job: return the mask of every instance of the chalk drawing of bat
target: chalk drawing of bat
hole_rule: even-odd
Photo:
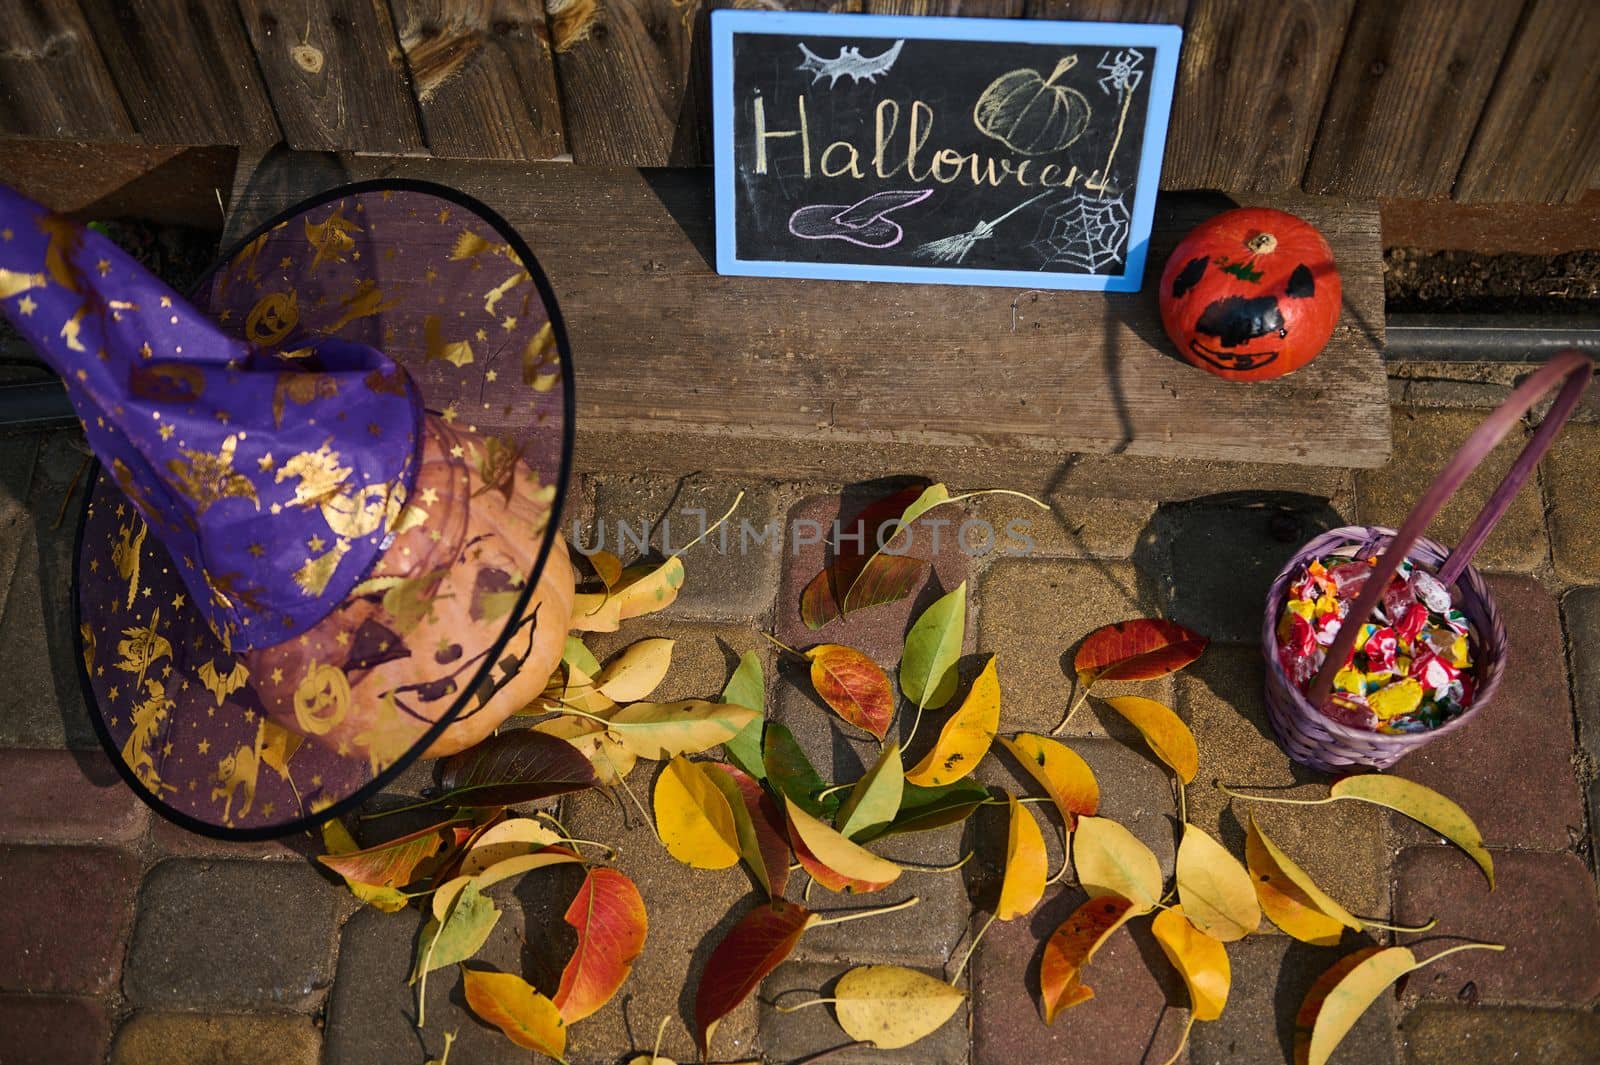
[[[863,57],[858,46],[842,46],[837,57],[827,60],[812,52],[803,43],[798,46],[804,57],[800,66],[796,69],[813,73],[813,85],[825,77],[829,77],[829,89],[833,88],[840,77],[849,76],[857,85],[863,80],[874,83],[876,78],[885,74],[892,68],[904,45],[904,40],[897,40],[889,49],[877,56]]]

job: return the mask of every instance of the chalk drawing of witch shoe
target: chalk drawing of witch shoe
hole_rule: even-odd
[[[897,245],[904,238],[904,231],[898,223],[887,217],[889,213],[918,203],[932,195],[933,189],[879,192],[850,205],[824,204],[801,207],[792,214],[789,220],[789,231],[797,237],[814,240],[839,239],[867,248],[884,249]]]

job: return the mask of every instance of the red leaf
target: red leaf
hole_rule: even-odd
[[[892,685],[880,666],[860,651],[839,644],[821,644],[804,652],[811,663],[810,676],[818,695],[847,722],[870,733],[880,741],[884,740],[894,716],[894,694]]]
[[[596,782],[593,766],[577,748],[563,739],[527,728],[501,732],[444,761],[441,777],[444,801],[476,806],[513,805],[595,786]]]
[[[757,906],[735,925],[708,958],[696,995],[694,1008],[697,1042],[703,1055],[709,1055],[709,1043],[717,1024],[749,995],[763,978],[787,958],[803,932],[817,917],[805,907],[779,899]]]
[[[1055,930],[1046,944],[1040,967],[1040,984],[1046,1025],[1052,1023],[1061,1011],[1093,997],[1093,990],[1082,982],[1082,971],[1102,943],[1134,913],[1134,904],[1125,898],[1108,895],[1087,900]]]
[[[417,866],[437,853],[443,842],[442,831],[455,822],[447,821],[367,849],[339,854],[318,855],[318,861],[350,881],[377,886],[401,887],[409,883]]]
[[[881,534],[887,542],[886,526],[898,521],[907,508],[920,497],[927,485],[916,484],[869,504],[850,523],[840,523],[835,533],[833,559],[829,566],[816,576],[802,593],[801,616],[808,628],[816,630],[847,611],[900,598],[907,594],[926,564],[920,560],[894,561],[905,557],[882,555],[873,560]],[[869,567],[872,571],[867,585],[858,593],[856,587]],[[895,592],[903,580],[904,587]]]
[[[764,863],[772,898],[781,897],[787,885],[791,852],[787,838],[784,818],[769,794],[753,777],[733,766],[722,763],[717,763],[736,783],[747,807]]]
[[[592,868],[563,918],[577,930],[578,944],[565,968],[553,1001],[567,1025],[585,1018],[604,1006],[627,978],[633,962],[643,950],[648,926],[647,914],[638,889],[629,878],[610,868]]]
[[[1081,683],[1087,685],[1103,680],[1140,680],[1157,678],[1179,670],[1196,660],[1207,647],[1209,640],[1173,622],[1157,619],[1137,619],[1107,625],[1090,634],[1082,643],[1073,662]]]

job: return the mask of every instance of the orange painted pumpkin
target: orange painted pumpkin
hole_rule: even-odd
[[[1163,326],[1183,359],[1218,376],[1233,380],[1264,380],[1288,374],[1311,361],[1327,344],[1337,323],[1341,305],[1341,284],[1330,246],[1315,227],[1293,215],[1268,208],[1240,208],[1220,215],[1196,227],[1175,249],[1162,272],[1158,296]]]

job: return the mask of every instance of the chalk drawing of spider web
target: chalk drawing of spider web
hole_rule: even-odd
[[[1041,271],[1060,264],[1083,272],[1097,272],[1110,263],[1122,263],[1129,230],[1129,216],[1121,195],[1111,199],[1092,199],[1082,194],[1075,194],[1044,209],[1037,234],[1028,247],[1043,259]]]

